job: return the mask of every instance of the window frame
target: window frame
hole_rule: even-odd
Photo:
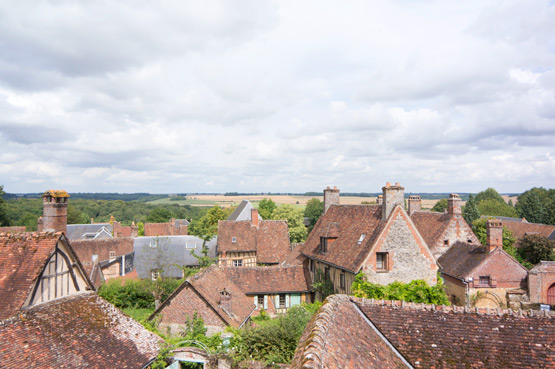
[[[243,259],[235,259],[233,260],[232,261],[232,266],[235,267],[242,267],[243,265]]]
[[[376,252],[376,271],[379,272],[385,272],[389,271],[389,253],[387,252]]]
[[[286,308],[286,294],[279,294],[279,307],[277,308]]]
[[[482,275],[478,277],[478,287],[490,287],[492,279],[490,275]],[[483,283],[483,281],[488,281],[485,283]]]

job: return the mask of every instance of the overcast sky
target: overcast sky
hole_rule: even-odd
[[[400,182],[408,192],[476,192],[492,186],[501,192],[521,192],[534,186],[555,187],[555,1],[471,1],[321,1],[215,1],[37,1],[0,1],[0,182],[6,192],[40,192],[50,188],[78,192],[294,192],[319,191],[329,185],[350,192],[379,192],[386,181]]]

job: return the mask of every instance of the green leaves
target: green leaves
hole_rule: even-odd
[[[285,204],[275,209],[272,214],[272,219],[277,220],[286,220],[288,223],[290,243],[296,243],[305,242],[307,235],[307,231],[304,225],[304,218],[302,210],[294,207],[288,204]]]
[[[264,198],[259,202],[258,206],[258,210],[261,217],[265,220],[271,219],[272,214],[274,210],[275,210],[277,206],[275,202],[272,200],[268,198]]]

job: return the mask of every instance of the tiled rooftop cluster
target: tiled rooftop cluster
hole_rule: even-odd
[[[296,292],[307,292],[312,289],[309,275],[307,270],[301,266],[281,267],[276,266],[274,267],[222,267],[221,271],[227,278],[238,286],[245,294],[266,294]]]

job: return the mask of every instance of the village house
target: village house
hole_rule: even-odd
[[[436,284],[438,267],[434,256],[404,207],[404,188],[398,184],[392,185],[388,183],[383,188],[383,203],[378,205],[339,205],[339,190],[327,188],[324,192],[324,213],[318,221],[300,252],[309,259],[308,264],[312,282],[328,279],[332,282],[335,293],[351,294],[351,286],[357,273],[363,272],[370,282],[384,285],[397,281],[406,283],[420,278],[430,284]]]
[[[453,306],[440,306],[391,301],[361,299],[342,295],[335,295],[328,298],[324,304],[307,325],[302,335],[290,368],[294,369],[309,368],[371,368],[388,369],[411,368],[488,368],[492,369],[531,368],[555,368],[552,342],[555,335],[555,316],[552,312],[519,311],[483,308],[469,308]]]
[[[239,287],[228,278],[222,270],[214,264],[189,278],[172,293],[149,318],[149,322],[155,320],[162,331],[168,330],[173,335],[181,333],[186,326],[187,320],[193,318],[196,313],[202,318],[207,329],[207,334],[211,335],[222,331],[228,326],[240,328],[246,324],[250,324],[250,317],[256,308],[252,298],[247,297]]]
[[[555,261],[542,261],[528,272],[528,287],[530,303],[539,304],[547,304],[555,307]]]
[[[537,235],[549,239],[555,239],[555,225],[550,225],[535,223],[530,223],[523,218],[495,217],[502,221],[505,228],[509,230],[515,238],[515,247],[520,247],[520,242],[525,235]]]
[[[255,209],[252,205],[248,200],[242,200],[242,201],[227,219],[229,221],[238,221],[251,220],[252,218],[252,209]],[[262,220],[262,218],[257,212],[258,221]]]
[[[312,299],[311,294],[312,288],[307,270],[300,265],[285,267],[280,266],[268,267],[245,267],[241,268],[229,267],[222,267],[221,270],[227,278],[240,288],[244,293],[256,305],[256,311],[254,315],[258,315],[262,310],[266,311],[272,318],[281,313],[285,313],[290,307],[306,303],[311,303]]]
[[[233,266],[235,267],[265,265],[276,265],[282,262],[291,251],[287,222],[283,220],[260,220],[259,214],[257,209],[252,208],[250,220],[227,220],[218,222],[218,264],[222,266]]]
[[[443,213],[425,211],[421,211],[421,201],[420,196],[409,196],[408,203],[408,211],[411,219],[433,254],[436,259],[438,258],[456,242],[464,242],[477,244],[479,241],[463,217],[461,207],[461,200],[458,194],[450,194],[448,201],[448,205],[447,212]]]
[[[487,242],[485,247],[478,243],[472,243],[458,242],[451,246],[438,260],[441,267],[440,271],[445,284],[445,290],[453,304],[458,305],[484,307],[510,307],[513,303],[515,307],[520,308],[519,304],[525,300],[526,295],[528,270],[504,251],[502,241],[503,223],[495,219],[489,219],[487,223]]]
[[[5,368],[14,368],[129,367],[144,368],[155,359],[159,350],[160,338],[98,296],[79,259],[63,233],[43,232],[44,233],[0,234],[0,367]]]

